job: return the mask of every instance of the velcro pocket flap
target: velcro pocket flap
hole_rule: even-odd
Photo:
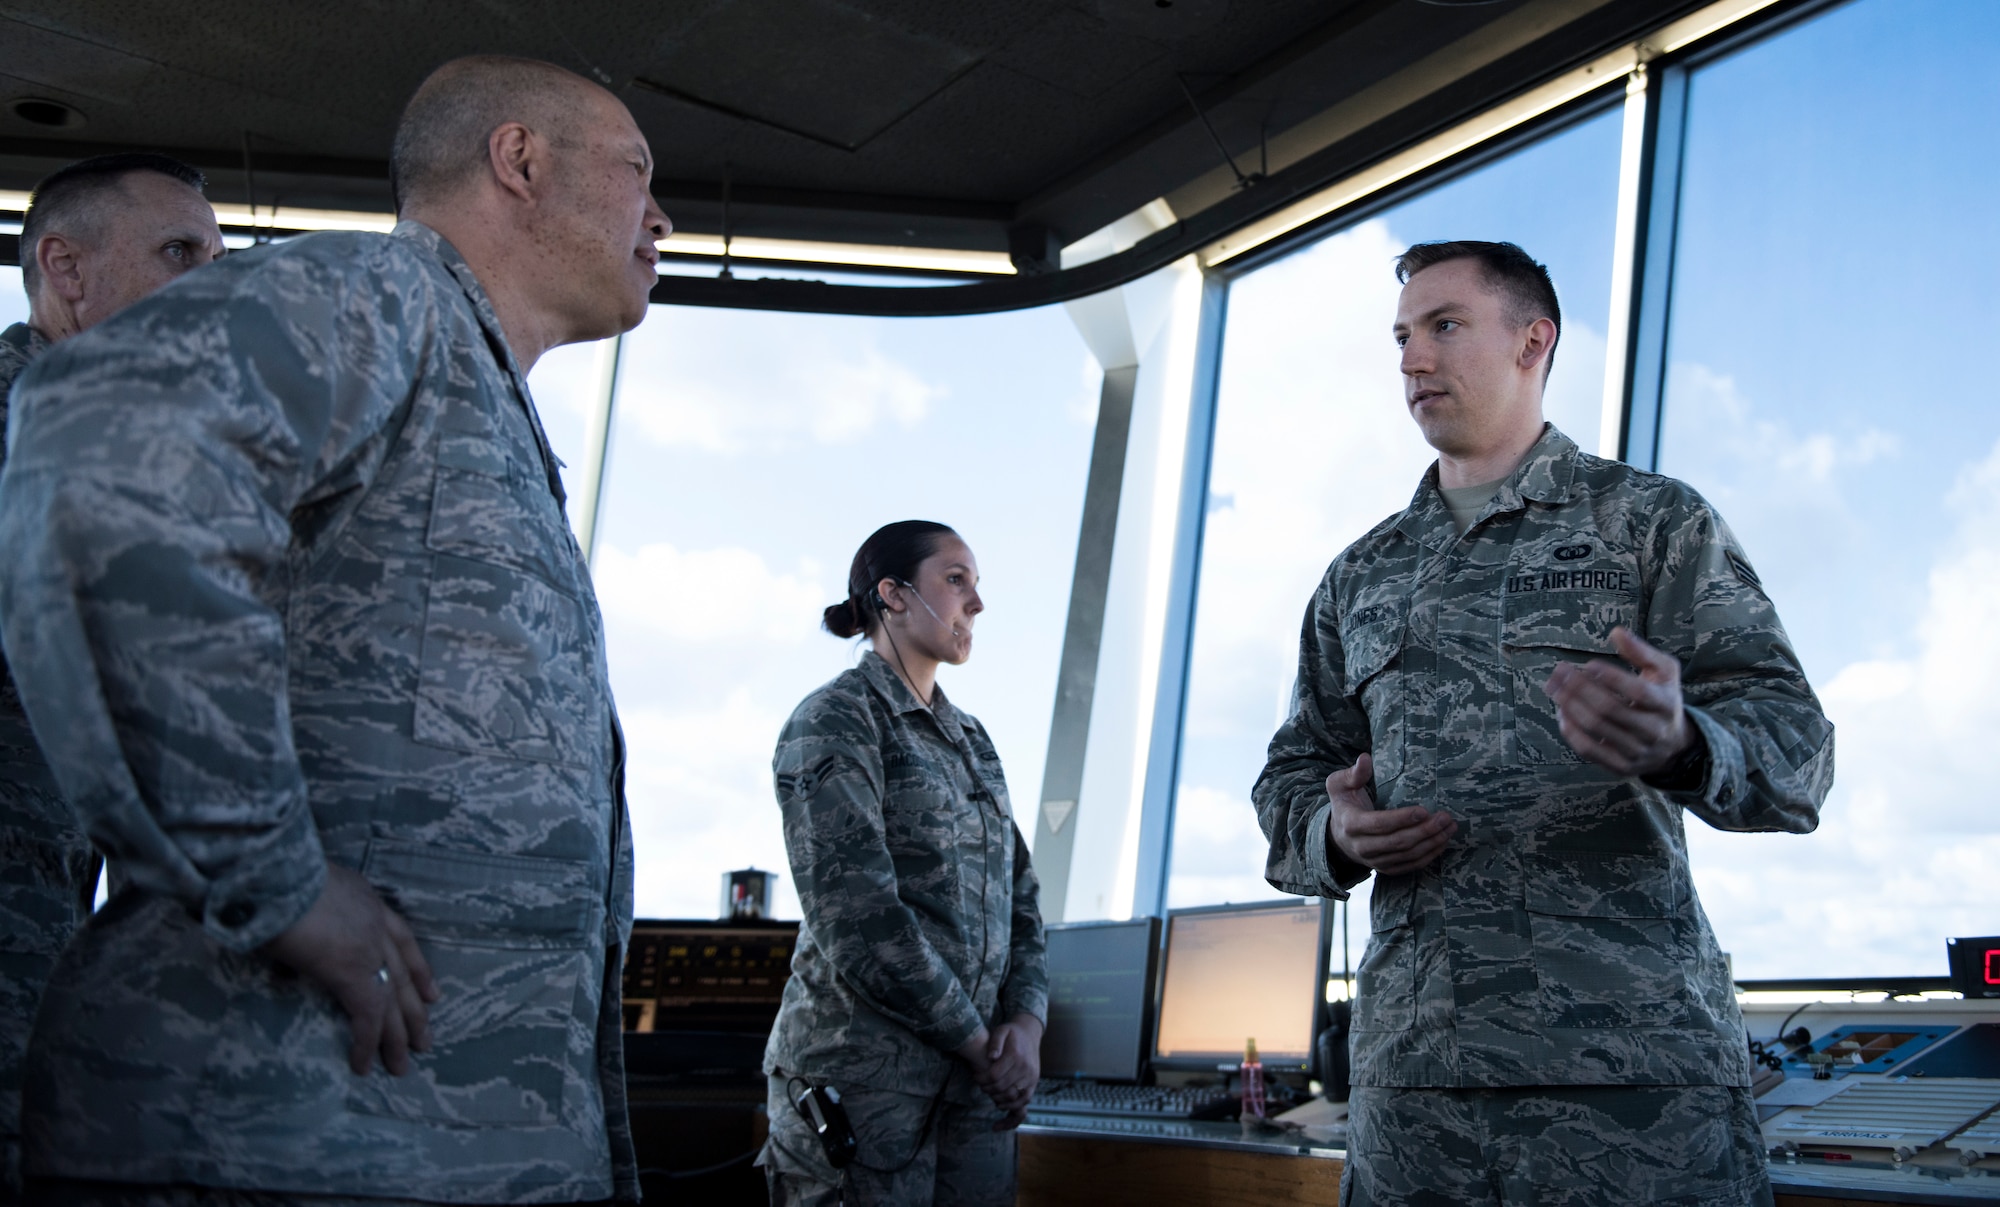
[[[1397,929],[1409,924],[1412,916],[1416,877],[1408,875],[1396,876],[1385,876],[1378,874],[1375,878],[1369,901],[1370,932],[1378,933]]]
[[[514,948],[574,949],[596,940],[601,928],[602,892],[589,864],[582,861],[483,853],[397,843],[371,842],[363,867],[364,874],[421,936],[463,945]]]
[[[1595,615],[1580,609],[1569,609],[1551,614],[1508,617],[1503,627],[1503,644],[1510,649],[1555,649],[1573,651],[1592,656],[1623,660],[1609,638],[1610,628],[1618,624],[1629,624],[1629,618],[1621,614]]]
[[[437,462],[442,467],[504,479],[512,477],[514,472],[513,463],[500,439],[491,430],[447,428],[440,432],[437,448]]]
[[[1342,635],[1344,669],[1343,690],[1347,696],[1358,697],[1364,684],[1389,667],[1401,652],[1405,627],[1401,619],[1394,622],[1380,622],[1358,627]]]
[[[1525,889],[1525,908],[1532,913],[1556,916],[1623,918],[1668,918],[1679,914],[1678,878],[1671,862],[1656,855],[1564,852],[1559,856],[1539,861]]]

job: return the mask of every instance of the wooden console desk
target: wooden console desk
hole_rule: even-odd
[[[1049,1126],[1031,1122],[1020,1129],[1018,1207],[1089,1207],[1211,1205],[1218,1207],[1264,1207],[1273,1203],[1306,1207],[1337,1207],[1344,1152],[1284,1137],[1248,1138],[1237,1123],[1201,1123],[1172,1120],[1093,1120]]]
[[[1337,1207],[1344,1151],[1301,1138],[1248,1134],[1236,1123],[1200,1123],[1176,1120],[1077,1120],[1035,1116],[1020,1130],[1018,1207]],[[2000,1202],[2000,1178],[1968,1177],[1941,1179],[1907,1171],[1773,1165],[1776,1207],[1878,1207],[1889,1203],[1937,1207]]]

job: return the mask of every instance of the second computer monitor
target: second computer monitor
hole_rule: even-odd
[[[1147,917],[1123,921],[1051,925],[1047,932],[1047,963],[1050,982],[1048,1020],[1041,1048],[1041,1073],[1049,1078],[1085,1078],[1103,1081],[1137,1081],[1146,1061],[1151,998],[1159,939],[1159,919]]]
[[[1154,1052],[1155,1067],[1212,1070],[1217,1064],[1241,1061],[1247,1039],[1255,1039],[1263,1065],[1271,1071],[1304,1071],[1310,1069],[1316,1028],[1323,1012],[1328,941],[1321,902],[1316,899],[1175,911],[1169,915]]]

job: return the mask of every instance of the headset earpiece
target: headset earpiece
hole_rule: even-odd
[[[867,602],[878,612],[887,612],[888,606],[878,590],[871,590]]]

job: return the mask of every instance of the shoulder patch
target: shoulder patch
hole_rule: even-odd
[[[1753,589],[1762,590],[1761,580],[1744,557],[1732,550],[1727,550],[1724,555],[1739,580]]]

